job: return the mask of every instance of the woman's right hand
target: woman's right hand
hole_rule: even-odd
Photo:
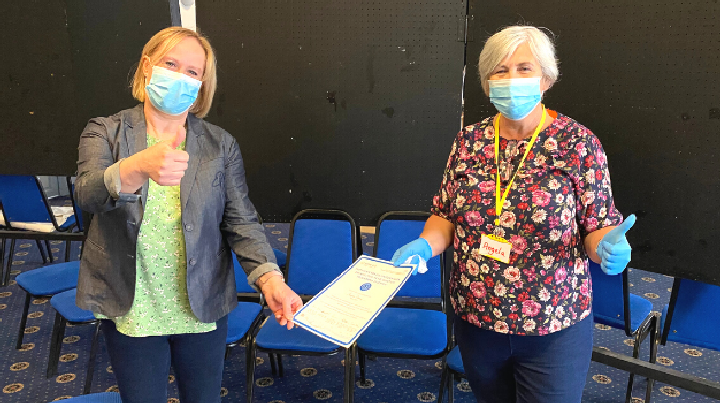
[[[127,158],[120,163],[121,193],[135,193],[150,177],[161,186],[178,186],[188,166],[189,154],[185,151],[176,149],[185,138],[185,130],[181,128],[173,140],[164,141],[137,153]]]
[[[162,186],[175,186],[180,185],[180,182],[188,166],[189,154],[185,151],[175,149],[181,144],[185,136],[178,133],[174,140],[163,141],[137,154],[142,156],[139,162],[140,168],[146,175],[157,183]]]

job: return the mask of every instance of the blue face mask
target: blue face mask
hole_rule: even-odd
[[[535,77],[531,78],[506,79],[496,80],[488,80],[490,100],[495,106],[498,111],[505,117],[512,120],[519,120],[523,119],[540,103],[542,96],[542,92],[540,88],[541,77]]]
[[[181,73],[174,72],[159,66],[153,66],[150,82],[145,87],[150,101],[154,107],[165,113],[173,115],[178,115],[188,110],[195,101],[202,82]]]

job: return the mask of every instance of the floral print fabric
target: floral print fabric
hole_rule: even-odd
[[[185,241],[181,223],[181,207],[180,186],[161,186],[150,179],[147,199],[136,247],[136,277],[135,294],[132,306],[126,315],[112,319],[115,323],[118,331],[132,337],[158,336],[175,334],[208,332],[216,329],[216,323],[201,323],[192,311],[187,291],[187,270]],[[159,142],[154,137],[148,136],[148,148]],[[184,141],[178,149],[184,149]]]
[[[622,217],[614,206],[606,157],[599,141],[591,131],[569,117],[549,111],[556,119],[539,134],[521,170],[517,173],[502,209],[499,227],[495,228],[495,196],[496,166],[500,165],[502,193],[517,169],[528,142],[500,139],[499,165],[494,160],[494,130],[491,117],[461,130],[454,142],[439,192],[433,199],[433,213],[455,224],[454,263],[450,281],[451,303],[459,317],[482,328],[504,333],[524,335],[544,335],[564,329],[588,316],[591,311],[592,292],[584,241],[587,234],[603,227],[621,223]],[[494,233],[511,242],[512,248],[509,265],[480,254],[481,235]]]

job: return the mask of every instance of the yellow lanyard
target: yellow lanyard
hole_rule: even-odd
[[[543,104],[541,121],[534,132],[530,141],[526,147],[524,154],[516,170],[508,184],[504,192],[501,197],[500,190],[500,178],[499,155],[500,115],[497,116],[494,121],[494,143],[496,170],[496,199],[495,214],[496,212],[495,227],[499,226],[499,221],[503,205],[508,195],[513,182],[518,173],[522,168],[525,160],[545,122],[546,116],[546,110]]]

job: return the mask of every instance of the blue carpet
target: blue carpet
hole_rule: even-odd
[[[55,314],[47,300],[37,300],[31,305],[24,350],[20,351],[14,348],[25,293],[13,282],[8,287],[0,288],[0,386],[3,390],[0,402],[48,402],[79,395],[84,384],[92,327],[85,325],[67,327],[62,349],[58,376],[49,379],[45,377],[49,341]],[[342,355],[319,357],[282,357],[286,376],[272,378],[268,357],[262,354],[257,361],[255,402],[272,403],[289,402],[342,401]],[[440,378],[439,362],[380,358],[376,361],[368,361],[368,385],[356,388],[356,402],[436,402]],[[720,353],[668,342],[668,346],[659,346],[658,362],[671,368],[720,382]],[[582,402],[623,402],[628,373],[592,362]],[[657,312],[669,299],[672,279],[658,274],[631,269],[629,276],[633,292],[652,301]],[[244,348],[236,347],[226,362],[222,393],[224,402],[245,402],[245,369]],[[595,344],[623,354],[632,355],[632,340],[626,338],[623,331],[596,325]],[[96,392],[117,390],[102,337],[91,391]],[[42,265],[39,252],[33,241],[19,241],[16,245],[13,279],[18,272],[34,269]],[[656,382],[653,397],[654,402],[714,402],[715,400]],[[289,224],[265,224],[267,236],[273,247],[286,250]],[[456,384],[455,400],[460,403],[470,403],[474,401],[466,383]],[[171,373],[168,379],[168,402],[178,402],[175,380]],[[634,396],[644,397],[645,378],[636,378]],[[61,260],[64,256],[64,243],[53,243],[53,255]],[[372,234],[364,234],[365,254],[372,253]],[[79,243],[73,243],[71,259],[78,259]],[[642,358],[647,359],[648,341],[643,344]],[[635,398],[634,403],[642,402],[642,398]]]

